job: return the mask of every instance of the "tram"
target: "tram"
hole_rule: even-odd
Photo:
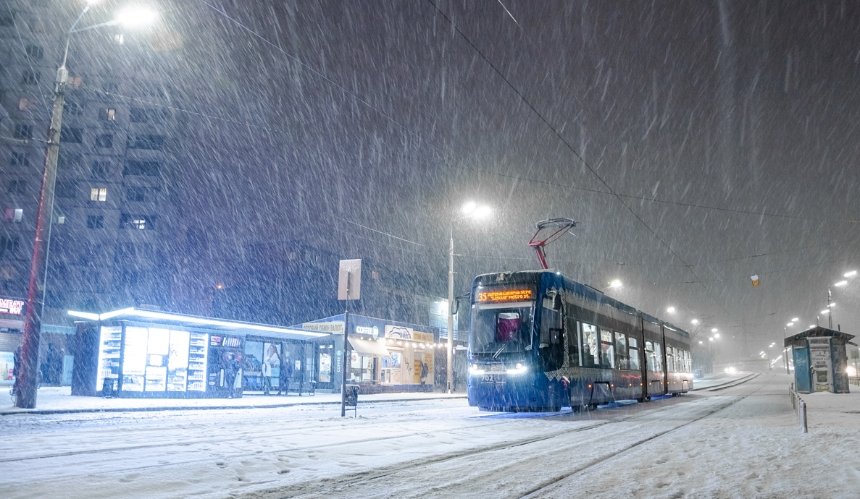
[[[471,319],[468,350],[469,370],[467,389],[469,405],[485,410],[514,411],[557,411],[565,405],[577,409],[628,399],[642,401],[658,396],[687,393],[693,386],[689,333],[605,295],[597,290],[548,270],[484,274],[474,278],[471,291]]]

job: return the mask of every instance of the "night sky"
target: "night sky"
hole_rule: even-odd
[[[572,217],[578,227],[547,250],[551,267],[602,290],[615,277],[625,286],[608,294],[697,333],[717,326],[724,335],[726,352],[757,351],[782,338],[788,320],[799,317],[794,333],[815,322],[833,288],[834,326],[855,334],[859,320],[860,280],[834,288],[844,272],[860,267],[858,136],[860,64],[860,3],[828,1],[717,2],[513,1],[319,1],[285,2],[199,0],[163,3],[165,21],[151,43],[160,50],[148,62],[164,73],[188,137],[177,151],[183,179],[181,202],[189,225],[206,227],[213,245],[229,249],[248,241],[300,239],[329,247],[344,258],[384,258],[431,283],[430,293],[445,296],[447,235],[452,222],[457,250],[458,294],[476,273],[538,268],[527,242],[538,219]],[[457,207],[470,198],[493,206],[494,219],[479,226],[456,218]],[[761,277],[760,287],[750,285],[753,273]],[[678,309],[673,317],[664,311],[671,304]]]

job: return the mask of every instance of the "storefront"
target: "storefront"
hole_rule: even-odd
[[[445,343],[438,343],[438,331],[431,327],[382,320],[350,313],[350,330],[349,339],[350,357],[347,378],[348,382],[360,385],[362,393],[405,391],[430,391],[434,389],[439,359],[445,356]],[[342,365],[344,316],[339,315],[297,325],[305,330],[314,330],[332,333],[333,343],[331,349],[318,349],[319,366],[332,364],[333,386],[339,390]]]
[[[5,298],[0,298],[0,384],[7,385],[11,385],[13,381],[14,351],[21,342],[21,332],[23,329],[23,313],[24,301],[19,299]]]
[[[168,398],[231,397],[240,396],[246,386],[246,377],[252,379],[256,363],[250,359],[257,354],[255,346],[260,345],[259,359],[264,359],[266,349],[279,355],[288,344],[296,351],[329,335],[323,333],[283,327],[128,308],[101,314],[69,311],[69,315],[82,320],[76,323],[75,339],[78,349],[75,355],[72,388],[72,395],[112,395],[128,397],[164,397]],[[302,374],[305,370],[303,353],[289,358]],[[251,354],[245,353],[250,346]]]

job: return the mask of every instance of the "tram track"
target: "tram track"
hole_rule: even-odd
[[[485,490],[496,482],[495,478],[487,479],[488,483],[476,483],[474,474],[462,473],[458,476],[451,473],[452,469],[465,470],[470,468],[469,463],[484,460],[495,462],[490,477],[503,477],[518,476],[534,456],[529,454],[529,446],[578,433],[584,434],[600,429],[601,434],[592,436],[599,439],[606,434],[604,427],[624,423],[635,423],[621,432],[610,432],[614,437],[639,436],[625,445],[599,455],[542,481],[533,487],[510,494],[510,490],[499,492],[512,497],[540,497],[540,491],[560,481],[581,473],[622,454],[727,409],[748,396],[744,395],[710,408],[696,417],[655,433],[641,434],[651,423],[653,411],[638,412],[633,414],[601,420],[574,428],[566,427],[560,430],[519,439],[454,451],[402,462],[387,466],[320,480],[302,482],[242,496],[252,498],[297,497],[344,494],[348,493],[368,497],[421,497],[429,493],[435,495],[460,495],[469,490]],[[405,489],[392,489],[392,484],[409,483],[408,476],[419,472],[425,477],[429,474],[438,477],[437,485],[429,490]],[[580,440],[554,447],[553,451],[559,455],[582,453],[584,443],[593,437],[585,434]],[[503,455],[501,459],[495,460],[486,457],[491,454]],[[671,405],[657,409],[659,411],[672,411]],[[439,471],[430,470],[435,466],[442,466]]]
[[[748,393],[731,399],[726,403],[712,409],[700,416],[673,427],[656,433],[631,443],[619,451],[601,455],[573,469],[544,480],[518,497],[523,498],[541,497],[541,492],[557,483],[574,477],[596,466],[601,465],[624,456],[623,454],[672,433],[710,417],[727,409],[744,400],[761,389],[756,387]],[[721,387],[710,391],[721,390],[737,386],[756,377],[748,377],[737,383]]]

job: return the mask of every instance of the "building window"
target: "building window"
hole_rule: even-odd
[[[44,55],[43,49],[39,46],[33,45],[28,45],[26,48],[26,53],[29,58],[36,60],[41,60]]]
[[[26,111],[30,109],[31,103],[30,99],[26,97],[20,97],[18,103],[18,110],[21,111]]]
[[[96,137],[95,145],[100,148],[113,148],[113,134],[101,134]]]
[[[64,105],[64,112],[71,115],[80,116],[83,111],[82,106],[73,100],[67,100]]]
[[[57,182],[55,189],[55,196],[59,198],[71,199],[77,197],[78,192],[78,187],[76,181],[68,181]]]
[[[91,229],[100,229],[104,227],[104,215],[87,215],[87,227]]]
[[[40,73],[33,70],[27,70],[23,71],[21,83],[24,84],[38,84],[40,80]]]
[[[120,228],[130,228],[138,230],[153,230],[153,217],[143,215],[123,214],[122,213],[120,221]]]
[[[128,139],[128,148],[135,149],[158,150],[162,149],[164,142],[164,135],[140,135],[138,136],[130,136]]]
[[[145,201],[146,195],[145,196],[146,190],[144,187],[128,187],[126,191],[126,197],[128,201],[138,201],[140,202]]]
[[[26,153],[17,151],[12,151],[10,158],[10,166],[27,166],[29,163]]]
[[[116,109],[114,108],[104,108],[101,114],[103,120],[110,121],[115,121],[116,119]]]
[[[97,202],[105,202],[107,197],[107,187],[92,187],[91,189],[90,200]]]
[[[13,208],[9,207],[4,210],[4,221],[9,222],[20,223],[23,219],[23,209],[19,208]]]
[[[7,194],[24,194],[26,191],[26,181],[19,179],[15,179],[10,181],[9,182],[7,188]]]
[[[66,127],[62,129],[61,134],[60,142],[71,143],[81,143],[83,135],[83,128],[78,128]]]
[[[15,236],[0,236],[0,258],[11,256],[18,251],[19,245],[19,239]]]
[[[111,163],[108,161],[97,160],[92,163],[92,167],[91,171],[93,177],[103,179],[108,178],[110,170]]]
[[[20,123],[16,123],[14,131],[14,138],[19,139],[27,140],[31,139],[32,135],[32,125],[28,124]]]
[[[150,161],[130,160],[125,163],[123,171],[123,175],[159,176],[160,171],[160,163],[157,161]]]

